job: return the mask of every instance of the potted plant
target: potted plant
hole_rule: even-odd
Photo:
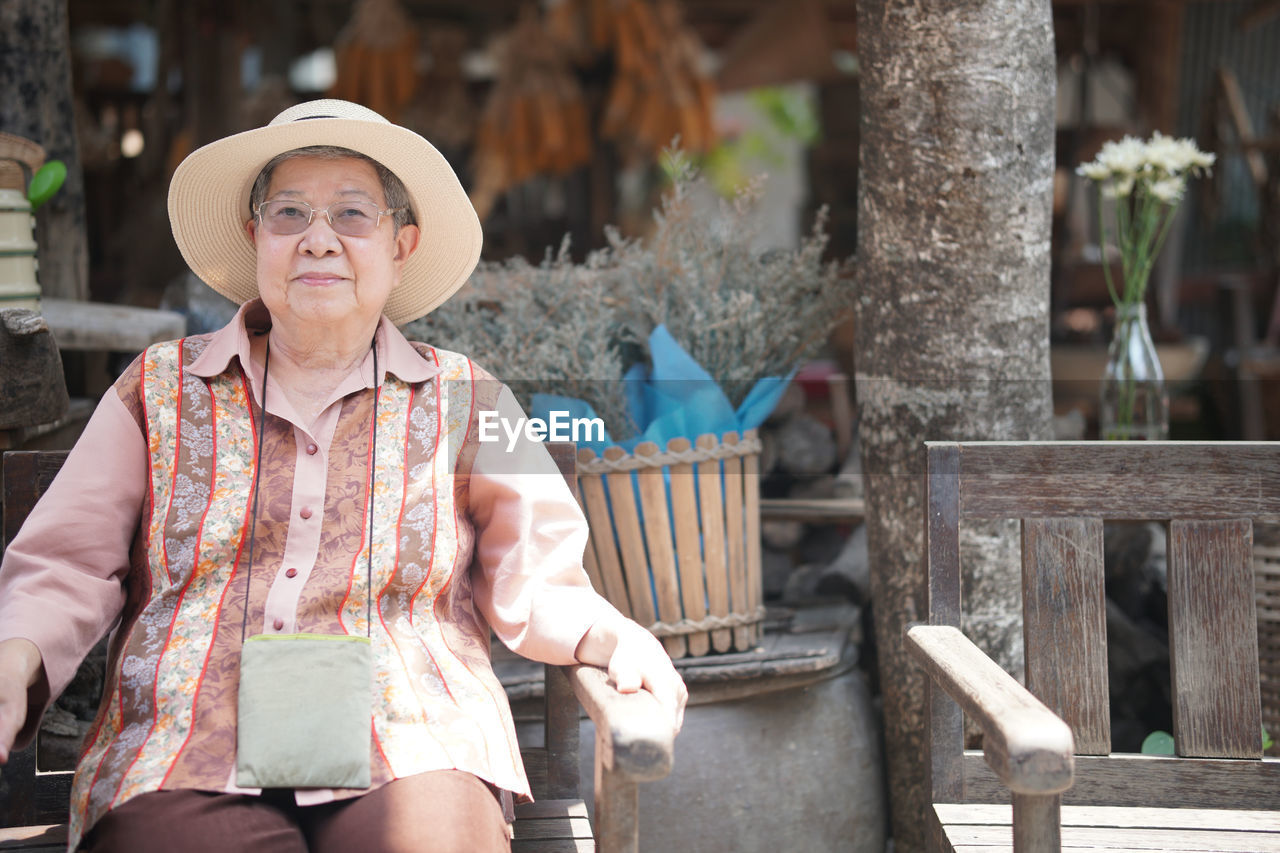
[[[852,309],[852,290],[839,263],[824,262],[824,212],[796,249],[761,252],[754,248],[752,218],[760,187],[753,185],[707,210],[708,186],[681,154],[668,152],[664,165],[671,182],[645,239],[629,239],[610,229],[606,247],[575,264],[565,243],[536,266],[521,259],[481,265],[465,291],[407,330],[410,336],[476,355],[485,367],[504,380],[535,418],[556,411],[601,419],[608,434],[579,440],[579,494],[592,529],[585,561],[594,583],[617,607],[661,636],[673,656],[752,647],[763,612],[760,576],[757,425],[767,416],[794,370],[821,347],[831,329]]]

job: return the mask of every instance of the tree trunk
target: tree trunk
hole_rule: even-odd
[[[44,147],[47,158],[65,161],[68,173],[64,187],[37,213],[38,279],[43,296],[82,300],[88,298],[88,264],[84,187],[73,115],[67,3],[63,0],[3,0],[0,4],[0,129],[31,140]]]
[[[894,839],[897,851],[923,850],[929,792],[925,747],[923,677],[904,652],[903,631],[912,621],[928,619],[923,552],[923,440],[1044,439],[1052,432],[1048,343],[1051,201],[1054,162],[1055,68],[1051,11],[1049,0],[963,0],[947,4],[904,4],[883,0],[858,0],[858,31],[862,108],[856,365],[876,633],[884,707]],[[970,536],[963,556],[970,635],[1015,674],[1021,670],[1020,613],[1016,528],[1004,523]]]

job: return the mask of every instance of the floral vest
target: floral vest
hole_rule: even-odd
[[[436,377],[413,386],[388,373],[379,392],[375,441],[372,389],[346,396],[329,452],[319,552],[297,602],[296,631],[371,635],[376,665],[371,766],[373,786],[427,770],[461,768],[519,796],[529,794],[507,698],[489,663],[487,623],[472,607],[470,569],[474,535],[467,513],[467,472],[475,450],[475,411],[496,399],[497,385],[465,357],[415,343],[422,356],[443,368]],[[258,422],[262,416],[237,361],[210,381],[185,371],[209,341],[202,336],[151,346],[142,357],[140,379],[116,390],[139,415],[150,451],[149,492],[135,539],[124,614],[112,640],[104,699],[76,773],[72,791],[71,848],[102,814],[140,794],[161,789],[234,790],[236,694],[246,585]],[[247,632],[259,632],[266,598],[281,569],[296,454],[293,425],[269,415],[265,427]],[[372,626],[369,620],[368,558],[372,542]],[[373,470],[372,527],[370,531],[370,464]],[[337,799],[362,792],[335,791]]]

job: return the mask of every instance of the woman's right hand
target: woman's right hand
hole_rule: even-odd
[[[0,764],[7,763],[13,743],[26,720],[28,704],[28,688],[35,684],[41,673],[43,665],[40,651],[34,643],[23,638],[13,638],[0,643]]]

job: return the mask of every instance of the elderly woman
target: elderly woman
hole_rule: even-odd
[[[168,204],[174,235],[188,263],[211,287],[243,304],[231,324],[217,332],[150,347],[105,396],[58,478],[9,548],[0,571],[0,758],[32,736],[44,709],[99,637],[112,630],[105,696],[74,779],[70,848],[139,851],[507,850],[511,799],[529,795],[508,704],[488,660],[489,628],[515,652],[544,662],[606,665],[621,691],[648,688],[664,703],[678,729],[687,693],[658,641],[594,594],[581,567],[586,523],[543,447],[479,441],[479,413],[522,416],[510,392],[465,356],[405,340],[396,326],[424,315],[460,287],[478,260],[482,234],[474,212],[450,167],[427,141],[352,103],[321,100],[288,109],[265,127],[228,137],[192,153],[174,175]]]

